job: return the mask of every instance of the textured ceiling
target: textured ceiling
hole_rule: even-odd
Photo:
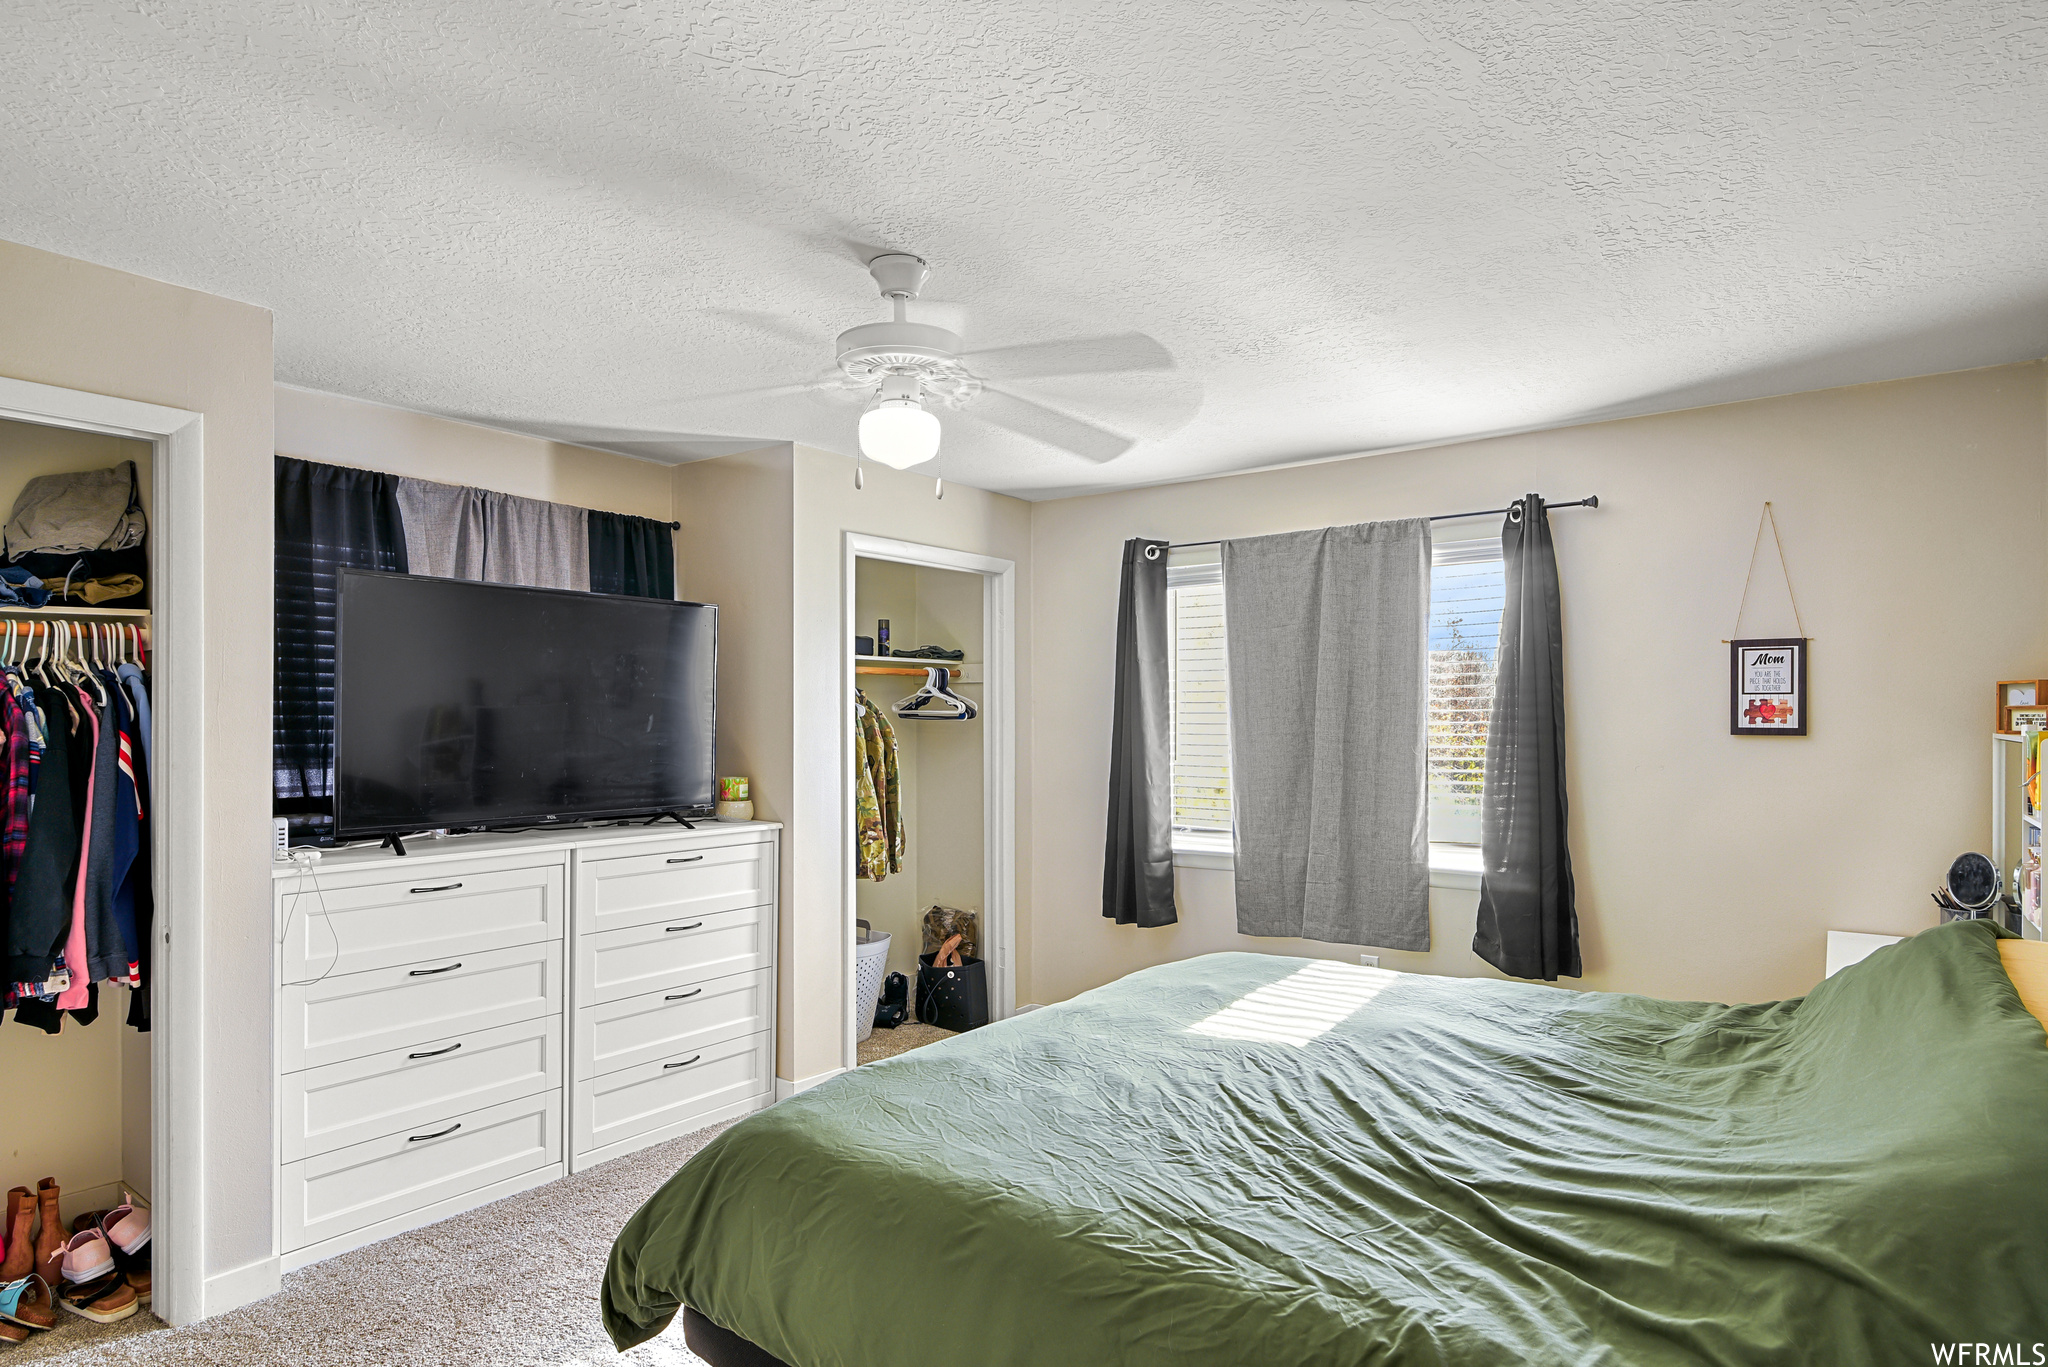
[[[885,316],[862,264],[883,249],[922,254],[934,267],[923,318],[961,327],[973,347],[1143,332],[1172,354],[1171,369],[1015,382],[1017,392],[1136,439],[1121,458],[1100,464],[947,412],[946,476],[1027,496],[1149,482],[1471,435],[2038,357],[2048,338],[2048,5],[1974,0],[1732,5],[1685,0],[1566,4],[1145,3],[1134,0],[763,0],[692,7],[681,3],[7,0],[0,8],[0,236],[265,305],[275,310],[280,380],[671,460],[788,439],[850,452],[856,411],[845,397],[716,398],[827,372],[837,331]]]

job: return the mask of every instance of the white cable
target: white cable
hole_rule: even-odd
[[[288,858],[300,871],[299,883],[290,895],[285,923],[278,942],[280,948],[288,943],[299,900],[305,893],[307,880],[311,879],[313,892],[319,907],[318,914],[326,924],[332,945],[332,956],[328,965],[316,977],[298,981],[285,981],[283,986],[309,986],[319,983],[329,976],[338,964],[340,953],[338,937],[333,930],[330,914],[324,903],[324,893],[318,884],[317,866],[323,854],[317,849],[302,847],[289,850]]]

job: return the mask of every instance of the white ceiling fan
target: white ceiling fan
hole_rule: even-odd
[[[1115,459],[1134,445],[1134,438],[1036,402],[1009,387],[1015,380],[1172,369],[1174,358],[1155,339],[1137,333],[963,352],[959,335],[944,327],[909,320],[908,305],[919,297],[930,271],[924,259],[891,252],[870,260],[868,271],[893,309],[893,319],[849,328],[836,339],[836,372],[821,381],[715,396],[721,399],[746,399],[812,391],[866,398],[858,423],[858,452],[899,470],[930,461],[939,454],[943,430],[934,408],[943,408],[1099,463]],[[864,483],[856,462],[856,486]]]

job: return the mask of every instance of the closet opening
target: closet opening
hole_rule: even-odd
[[[0,418],[0,768],[0,918],[8,965],[1,976],[0,1073],[21,1083],[0,1142],[0,1191],[9,1192],[1,1232],[0,1281],[33,1273],[49,1283],[28,1292],[52,1322],[46,1329],[32,1310],[0,1328],[42,1356],[82,1345],[91,1326],[149,1316],[153,1292],[156,1107],[152,991],[157,965],[152,605],[156,451],[152,442],[130,436]],[[112,1237],[79,1238],[90,1227]]]
[[[1003,1017],[1015,1007],[1012,934],[1014,774],[1012,563],[948,550],[849,535],[846,582],[848,637],[846,715],[850,775],[847,894],[848,1018],[845,1067],[876,1061]],[[944,965],[953,976],[919,973],[959,935]]]

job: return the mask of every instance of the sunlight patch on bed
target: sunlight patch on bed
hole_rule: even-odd
[[[1332,963],[1316,963],[1303,968],[1275,982],[1261,986],[1189,1028],[1189,1032],[1227,1039],[1306,1045],[1356,1013],[1401,975],[1389,970]]]

